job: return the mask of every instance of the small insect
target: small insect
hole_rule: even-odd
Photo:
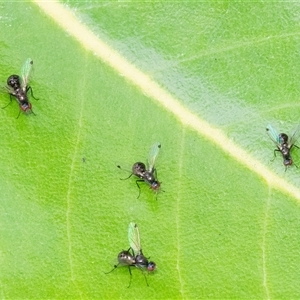
[[[146,269],[149,273],[156,269],[156,265],[154,262],[150,261],[143,255],[140,242],[140,237],[138,228],[136,223],[130,222],[128,230],[128,236],[130,247],[128,250],[122,250],[118,255],[118,264],[114,265],[113,269],[105,274],[108,274],[112,272],[120,266],[127,266],[129,271],[130,277],[128,288],[130,287],[132,279],[131,267],[136,267],[142,271],[146,282],[147,286],[149,286],[146,276],[144,272]]]
[[[28,58],[25,62],[21,70],[21,76],[17,75],[12,75],[8,77],[7,82],[6,90],[10,95],[10,103],[4,107],[2,108],[5,108],[10,104],[12,100],[12,96],[14,96],[18,103],[20,108],[19,114],[18,114],[17,118],[19,117],[21,110],[25,113],[32,113],[35,115],[33,111],[32,110],[32,104],[29,102],[27,94],[30,89],[31,95],[34,99],[39,100],[33,96],[33,92],[31,87],[28,85],[30,74],[32,69],[33,63],[32,59]]]
[[[137,199],[140,197],[141,190],[140,189],[139,182],[145,182],[149,185],[151,189],[155,191],[157,195],[160,188],[161,184],[157,179],[157,174],[155,166],[155,162],[162,144],[158,143],[160,142],[156,142],[151,148],[148,157],[148,167],[146,168],[145,164],[141,162],[136,162],[132,167],[132,173],[126,178],[122,180],[124,180],[128,179],[133,175],[134,175],[141,179],[136,180],[136,183],[139,189],[139,193]],[[121,169],[120,165],[118,167]]]
[[[293,164],[293,161],[290,153],[293,147],[293,146],[299,149],[299,148],[295,143],[299,137],[300,135],[300,125],[298,125],[290,136],[290,138],[287,134],[283,133],[278,134],[276,130],[269,124],[266,128],[268,134],[271,139],[275,144],[277,148],[277,149],[274,150],[274,159],[275,159],[277,151],[281,153],[283,158],[283,162],[286,171],[287,167]]]

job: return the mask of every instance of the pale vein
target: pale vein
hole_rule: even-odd
[[[267,229],[269,213],[270,203],[272,194],[272,190],[270,186],[269,187],[268,194],[268,198],[266,202],[266,206],[264,218],[263,227],[262,249],[262,258],[263,278],[263,286],[265,290],[266,295],[266,299],[270,299],[269,291],[267,283],[267,277],[266,258],[266,241]]]
[[[179,185],[178,190],[178,195],[176,205],[176,225],[177,245],[177,264],[176,266],[178,274],[178,277],[180,285],[180,289],[181,297],[184,298],[183,296],[184,288],[183,290],[183,285],[180,268],[180,262],[182,261],[180,257],[181,250],[180,247],[181,247],[180,242],[181,239],[179,235],[180,229],[180,222],[179,218],[180,214],[180,199],[182,199],[181,195],[180,194],[181,189]],[[183,129],[182,132],[181,142],[181,146],[180,149],[181,149],[179,161],[179,177],[180,179],[182,175],[183,157],[184,148],[185,134],[185,129]]]
[[[80,111],[78,123],[78,129],[76,137],[75,143],[72,160],[71,163],[69,179],[68,184],[67,199],[66,220],[67,231],[68,247],[68,252],[70,268],[70,272],[71,280],[74,281],[74,271],[73,267],[72,250],[71,223],[70,225],[71,205],[71,195],[73,184],[73,176],[75,165],[77,158],[78,147],[81,135],[82,121],[82,115],[84,104],[84,97],[80,97],[81,99]]]

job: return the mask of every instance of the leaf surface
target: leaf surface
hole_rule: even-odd
[[[269,122],[279,132],[289,133],[299,122],[299,9],[298,3],[214,3],[96,2],[66,2],[58,5],[71,11],[80,39],[35,3],[15,2],[0,4],[1,81],[5,84],[8,75],[17,74],[28,56],[34,60],[34,70],[29,82],[38,101],[31,99],[35,115],[22,115],[17,119],[18,108],[16,101],[1,111],[2,136],[0,146],[2,156],[0,221],[1,235],[0,258],[2,270],[0,277],[0,297],[8,299],[84,299],[89,298],[124,299],[263,298],[299,298],[299,214],[299,171],[294,166],[285,171],[279,154],[272,163],[274,145],[264,129]],[[138,223],[144,255],[157,263],[157,271],[148,276],[149,288],[140,270],[132,269],[132,284],[128,290],[129,276],[127,268],[119,268],[109,274],[119,252],[128,248],[127,229],[130,222]],[[129,175],[116,167],[141,161],[146,163],[149,150],[156,140],[162,144],[156,165],[163,191],[156,197],[146,184],[141,184],[141,195],[139,199],[135,179],[119,180]],[[109,46],[107,59],[89,46],[100,41]],[[96,39],[86,43],[75,22],[83,24]],[[296,148],[291,152],[296,165],[300,163],[300,154]],[[0,98],[3,107],[9,102],[9,96],[3,92]],[[116,53],[122,58],[114,64],[108,59]]]

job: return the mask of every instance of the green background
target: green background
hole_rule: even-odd
[[[258,298],[299,298],[299,266],[300,214],[299,201],[270,187],[262,178],[239,163],[234,153],[230,156],[219,147],[181,123],[177,118],[125,78],[76,41],[32,2],[0,3],[0,44],[1,48],[0,75],[3,86],[10,74],[18,74],[27,56],[34,60],[34,71],[30,83],[38,100],[31,99],[35,115],[19,115],[16,101],[1,111],[0,234],[0,297],[4,299],[84,299],[88,298],[127,299]],[[87,25],[94,33],[178,99],[197,116],[218,128],[239,146],[287,181],[299,187],[300,182],[299,169],[292,167],[285,172],[280,155],[271,163],[274,146],[264,130],[269,122],[278,130],[288,133],[299,123],[300,57],[300,5],[296,3],[260,3],[132,2],[71,2],[63,3],[72,9],[79,21]],[[144,253],[157,263],[157,272],[148,276],[149,288],[140,270],[132,269],[132,284],[128,290],[129,276],[127,268],[120,268],[107,275],[120,251],[128,247],[127,230],[130,220],[139,225]],[[162,146],[157,163],[158,176],[164,190],[157,199],[146,185],[142,185],[140,198],[136,199],[138,192],[134,179],[119,181],[129,174],[118,169],[115,165],[129,166],[137,161],[146,161],[150,145],[159,140]],[[1,107],[9,103],[9,96],[3,92],[0,96]],[[295,163],[300,166],[300,152],[295,148],[292,153]]]

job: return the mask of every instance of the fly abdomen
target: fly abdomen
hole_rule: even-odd
[[[12,75],[8,77],[7,81],[7,85],[11,87],[16,91],[21,88],[20,77],[17,75]]]
[[[120,264],[129,265],[134,265],[136,261],[134,257],[133,257],[129,251],[124,250],[118,254],[118,261]]]
[[[132,168],[132,173],[136,176],[137,176],[142,179],[144,179],[144,173],[146,172],[146,168],[145,164],[141,162],[138,162],[134,164]]]

